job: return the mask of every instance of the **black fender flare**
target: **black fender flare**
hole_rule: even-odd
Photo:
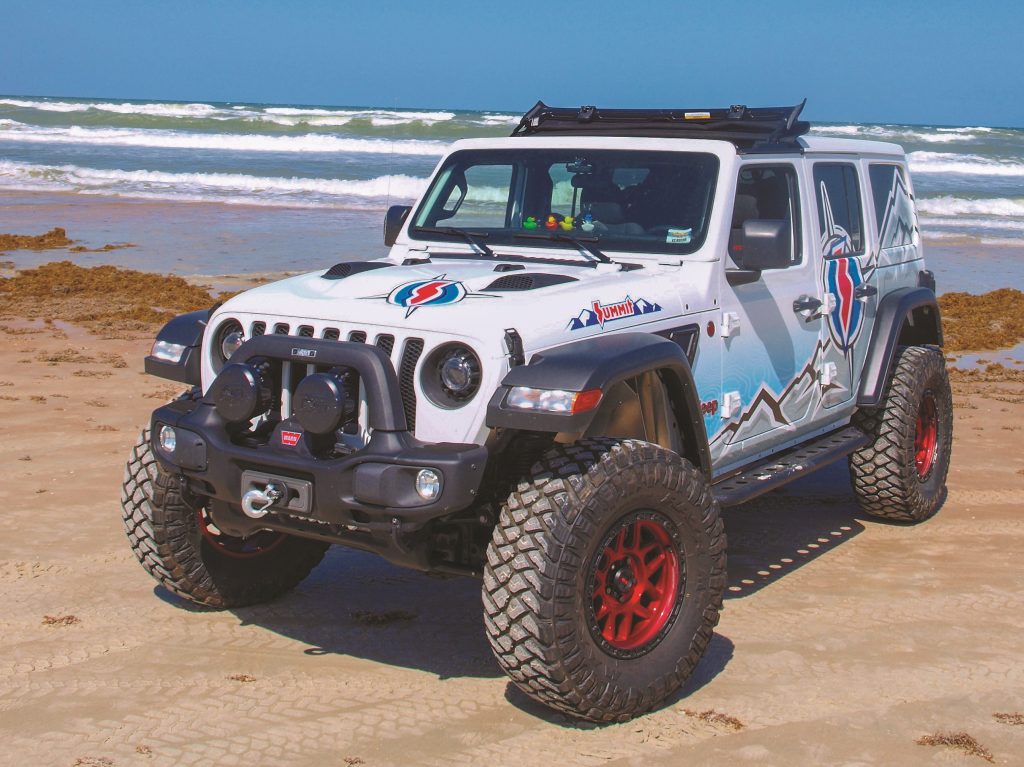
[[[192,386],[201,386],[200,347],[209,318],[216,307],[206,310],[199,310],[179,315],[168,321],[158,333],[156,340],[186,347],[177,363],[156,358],[149,354],[145,359],[144,366],[145,373]]]
[[[927,287],[906,287],[894,290],[885,296],[879,304],[876,312],[872,334],[863,367],[857,401],[859,407],[877,407],[881,401],[890,377],[898,348],[902,345],[921,345],[930,344],[942,347],[943,341],[941,320],[935,291]]]
[[[513,367],[504,378],[488,404],[486,424],[489,428],[504,428],[525,431],[581,433],[587,430],[599,409],[575,414],[529,411],[508,407],[505,400],[514,386],[579,392],[597,389],[606,391],[614,384],[650,371],[661,373],[675,412],[686,454],[707,476],[711,476],[711,459],[699,398],[689,361],[684,351],[677,343],[659,335],[634,332],[594,337],[548,349],[533,355],[529,364]]]

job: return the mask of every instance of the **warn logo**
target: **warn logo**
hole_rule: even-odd
[[[576,317],[569,321],[568,330],[578,330],[583,328],[597,326],[603,329],[606,323],[628,318],[662,311],[662,307],[643,298],[634,300],[627,295],[623,300],[608,304],[603,304],[598,301],[592,301],[591,308],[585,309]]]
[[[281,444],[285,446],[293,447],[297,445],[301,437],[301,432],[285,431],[281,431]]]

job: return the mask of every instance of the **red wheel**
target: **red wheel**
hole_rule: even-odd
[[[681,577],[680,559],[675,541],[666,526],[667,521],[654,514],[640,514],[624,520],[611,531],[596,554],[591,582],[592,594],[592,631],[601,644],[613,654],[639,655],[649,651],[663,636],[678,608]]]
[[[922,480],[928,477],[933,467],[936,455],[936,447],[938,439],[938,414],[934,395],[931,391],[927,391],[922,398],[916,419],[915,442],[915,461],[918,477]]]
[[[266,554],[280,546],[288,538],[286,534],[269,530],[262,530],[249,537],[243,538],[227,535],[219,530],[204,507],[200,507],[197,512],[198,526],[204,540],[218,552],[230,557],[246,559]]]

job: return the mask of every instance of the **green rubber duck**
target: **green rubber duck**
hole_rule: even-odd
[[[530,230],[536,230],[538,227],[538,223],[535,217],[529,216],[524,220],[522,225],[523,229]]]

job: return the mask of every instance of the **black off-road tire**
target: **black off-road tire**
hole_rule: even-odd
[[[330,544],[283,535],[264,550],[240,556],[227,552],[204,535],[200,527],[200,509],[183,498],[179,479],[163,471],[152,452],[147,428],[142,433],[133,448],[125,469],[122,493],[122,515],[131,548],[145,570],[171,592],[197,604],[218,608],[238,607],[266,602],[281,596],[301,582],[322,559]]]
[[[572,716],[598,722],[624,721],[656,707],[684,683],[704,654],[719,618],[726,578],[726,539],[718,508],[705,477],[686,460],[656,445],[635,440],[595,439],[549,450],[505,501],[487,553],[482,592],[487,636],[499,664],[519,688],[536,700]],[[608,645],[595,621],[595,606],[603,600],[594,589],[596,568],[607,567],[605,553],[617,532],[639,523],[659,525],[666,533],[666,550],[678,554],[678,594],[659,635],[638,649],[626,651]]]
[[[947,495],[945,483],[950,460],[953,431],[952,396],[943,354],[937,347],[913,347],[899,348],[892,378],[881,406],[871,410],[858,410],[852,422],[873,438],[870,444],[851,454],[849,461],[853,487],[862,510],[869,515],[890,520],[916,523],[927,519],[938,511]],[[928,445],[927,434],[932,436],[932,450],[921,457],[922,445]]]

